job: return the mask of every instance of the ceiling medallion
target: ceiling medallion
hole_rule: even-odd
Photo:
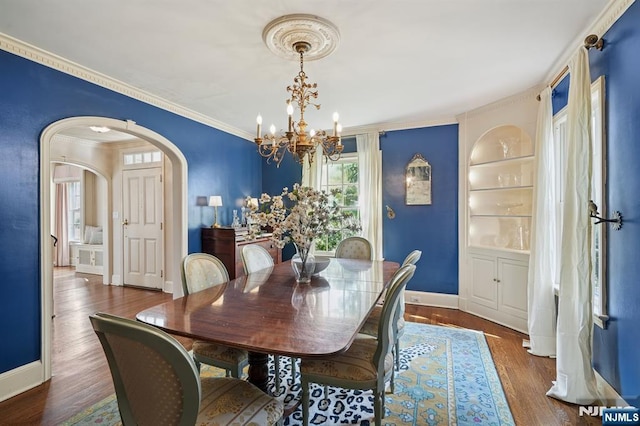
[[[305,54],[305,60],[310,61],[325,57],[332,53],[338,46],[340,39],[340,34],[338,28],[328,20],[309,14],[292,14],[280,17],[270,22],[264,29],[262,35],[263,41],[272,52],[282,58],[290,60],[297,60],[299,56],[298,52],[293,49],[294,43],[305,42],[311,46]]]
[[[299,59],[300,71],[294,78],[294,84],[286,88],[292,95],[286,100],[288,120],[287,130],[276,136],[276,126],[271,124],[270,133],[261,136],[262,116],[257,117],[257,134],[254,140],[261,156],[267,158],[267,162],[273,161],[279,166],[286,152],[290,152],[299,163],[303,164],[306,158],[311,164],[319,147],[321,155],[330,160],[334,161],[339,159],[343,149],[340,134],[342,129],[338,121],[339,117],[337,113],[333,114],[333,130],[330,135],[324,130],[306,130],[308,125],[304,118],[305,109],[310,105],[320,110],[320,104],[315,104],[318,94],[316,83],[307,83],[307,76],[304,70],[304,59],[318,59],[327,56],[336,49],[339,38],[338,29],[332,23],[316,16],[298,14],[285,16],[268,23],[263,32],[263,39],[272,52],[285,59]],[[294,107],[298,108],[299,118],[296,122],[293,118]]]

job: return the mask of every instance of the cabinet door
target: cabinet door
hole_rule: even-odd
[[[528,263],[510,259],[498,258],[498,264],[499,290],[499,311],[527,320],[528,303],[527,300]]]
[[[494,309],[498,308],[497,291],[497,278],[496,261],[494,257],[473,255],[470,258],[471,295],[471,302]]]

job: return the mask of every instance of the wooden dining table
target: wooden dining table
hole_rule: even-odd
[[[289,261],[284,262],[267,269],[237,278],[226,283],[160,304],[140,312],[136,316],[137,320],[160,328],[168,333],[226,345],[247,350],[249,355],[248,380],[266,392],[268,381],[268,354],[296,357],[321,357],[340,353],[348,349],[368,316],[381,297],[393,274],[400,267],[397,262],[359,260],[332,258],[327,268],[313,277],[310,283],[297,283]]]

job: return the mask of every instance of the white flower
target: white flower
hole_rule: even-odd
[[[333,198],[341,192],[337,190],[331,190],[331,196],[324,192],[295,184],[291,192],[285,187],[280,195],[271,196],[263,193],[260,199],[260,207],[253,206],[249,215],[253,222],[261,227],[268,226],[272,229],[272,239],[280,249],[291,240],[301,249],[308,250],[311,246],[313,240],[325,234],[338,231],[338,229],[330,229],[330,224],[345,224],[344,228],[356,231],[360,229],[359,225],[340,210]],[[254,238],[261,230],[254,228],[250,230],[249,237]]]

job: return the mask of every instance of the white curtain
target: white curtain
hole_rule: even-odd
[[[375,132],[356,136],[356,140],[358,156],[359,190],[359,203],[362,227],[362,236],[371,242],[373,250],[373,260],[383,260],[382,251],[382,167],[379,137],[379,133]]]
[[[560,249],[557,245],[557,230],[555,212],[557,199],[556,186],[558,178],[556,174],[557,167],[553,136],[553,117],[551,97],[551,88],[547,87],[541,93],[537,120],[536,139],[536,153],[534,165],[535,177],[535,190],[533,198],[533,209],[528,286],[528,329],[530,341],[529,353],[539,356],[556,356],[556,313],[553,282],[557,269],[557,260]]]
[[[591,176],[591,108],[590,77],[587,50],[582,46],[569,64],[570,80],[567,123],[567,153],[566,184],[564,201],[561,263],[557,334],[557,352],[556,369],[557,377],[547,395],[569,402],[584,405],[592,403],[597,397],[595,378],[591,363],[592,347],[592,303],[590,275],[590,224],[588,210]]]
[[[55,262],[56,266],[67,266],[70,264],[68,227],[68,208],[67,183],[57,183],[55,186],[56,191],[55,210],[55,226],[54,235],[57,239],[56,248],[56,257]]]
[[[322,171],[322,166],[324,159],[321,147],[318,147],[317,151],[314,156],[314,160],[310,165],[309,161],[309,157],[305,155],[302,170],[302,177],[301,184],[302,186],[311,187],[315,189],[319,189],[320,187]]]

